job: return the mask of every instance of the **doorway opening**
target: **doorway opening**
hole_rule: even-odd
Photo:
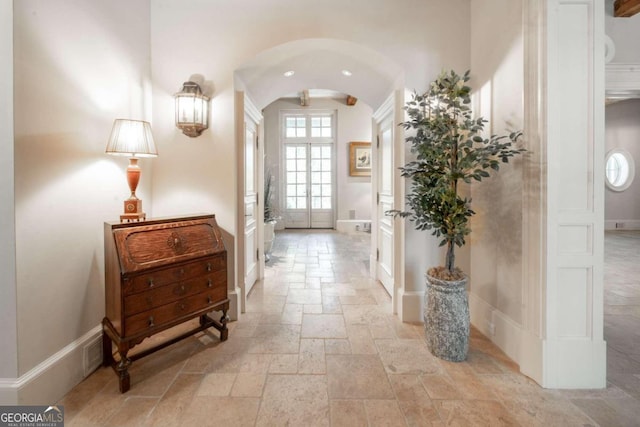
[[[393,221],[384,215],[384,211],[400,205],[403,195],[397,189],[394,173],[404,156],[402,144],[393,136],[387,142],[385,158],[389,163],[377,171],[378,161],[375,151],[381,119],[379,112],[382,106],[394,122],[397,95],[405,92],[400,84],[404,81],[401,69],[391,61],[371,49],[345,41],[324,39],[311,39],[287,43],[265,51],[235,72],[236,100],[242,99],[239,105],[253,104],[260,114],[255,149],[253,174],[246,171],[246,161],[238,161],[238,189],[245,189],[245,180],[258,177],[257,187],[259,194],[264,191],[265,175],[275,182],[276,206],[280,211],[277,229],[335,229],[338,220],[361,220],[362,224],[355,231],[362,233],[371,230],[369,252],[370,275],[378,281],[381,271],[388,276],[384,287],[395,298],[395,273],[398,269],[402,234],[386,233],[384,239],[378,238],[377,227],[383,225],[393,231]],[[240,310],[244,312],[247,297],[253,284],[247,268],[256,260],[258,282],[265,276],[265,259],[259,252],[249,253],[248,248],[264,246],[263,206],[257,206],[257,216],[249,215],[256,223],[255,233],[248,233],[247,218],[252,195],[247,193],[238,196],[238,275]],[[371,144],[371,177],[349,176],[349,143],[367,141]],[[340,94],[339,99],[310,97],[307,87],[332,88],[329,92]],[[388,172],[388,192],[383,194],[378,191],[380,170]],[[246,150],[252,151],[252,143],[238,143],[239,159],[247,159]],[[364,119],[354,119],[355,112],[365,105],[367,109]],[[289,103],[288,107],[279,106],[275,115],[269,111],[274,102]],[[239,118],[247,119],[248,115],[236,110],[236,125],[240,131]],[[358,120],[359,131],[342,131]],[[387,263],[379,269],[382,260]]]

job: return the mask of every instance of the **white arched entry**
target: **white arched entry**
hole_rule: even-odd
[[[369,48],[348,41],[329,39],[304,39],[283,44],[264,51],[236,70],[234,75],[237,164],[238,169],[236,233],[237,239],[236,267],[238,287],[230,292],[232,304],[236,303],[240,313],[244,312],[247,295],[253,284],[254,278],[251,272],[253,261],[257,262],[257,279],[264,277],[264,257],[259,250],[254,259],[253,247],[262,248],[263,236],[262,203],[264,146],[263,141],[263,125],[260,111],[276,99],[307,89],[329,89],[351,95],[372,107],[374,111],[379,110],[391,115],[397,125],[395,109],[402,104],[404,73],[392,60]],[[373,277],[378,278],[378,271],[391,271],[392,280],[390,288],[395,312],[400,276],[403,272],[401,260],[402,248],[401,233],[392,234],[392,241],[384,243],[392,248],[391,266],[386,265],[384,270],[379,269],[378,240],[373,232],[371,259]],[[394,191],[399,185],[395,183],[399,178],[395,172],[404,160],[401,131],[394,129],[393,156],[385,158],[389,163],[385,169],[390,175]],[[382,210],[376,207],[377,182],[375,169],[377,165],[376,144],[372,141],[373,154],[372,179],[372,227],[376,229]],[[251,206],[251,194],[246,192],[254,178],[258,204],[254,215]],[[381,112],[374,113],[372,136],[379,133]],[[247,140],[248,130],[256,127],[257,144],[251,145]],[[390,194],[398,207],[402,202],[403,196],[402,191]],[[286,71],[295,71],[294,76],[284,77]],[[249,223],[254,221],[256,226],[256,234],[252,233],[253,228]],[[343,71],[348,69],[352,75],[347,77]],[[251,159],[257,160],[253,165]]]

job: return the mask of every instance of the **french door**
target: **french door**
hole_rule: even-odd
[[[284,148],[285,216],[285,228],[334,228],[335,194],[334,185],[335,179],[334,148],[332,143],[285,143]]]

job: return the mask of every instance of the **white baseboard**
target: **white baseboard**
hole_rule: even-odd
[[[85,377],[84,348],[102,337],[102,326],[98,325],[84,335],[68,345],[17,379],[0,379],[0,404],[50,405],[56,403]]]
[[[365,229],[371,230],[371,220],[352,220],[336,220],[336,231],[349,234],[358,233],[366,233]]]
[[[424,291],[405,291],[401,289],[397,291],[398,301],[398,318],[403,322],[423,322],[423,307]]]
[[[540,337],[523,328],[521,331],[520,353],[519,364],[521,373],[529,377],[541,385],[543,384],[543,348],[544,342]]]
[[[517,363],[520,363],[520,356],[521,326],[506,315],[489,304],[473,293],[469,293],[469,301],[471,324],[475,327]]]
[[[605,230],[615,230],[619,231],[630,230],[640,230],[640,220],[605,220]]]
[[[242,302],[240,297],[241,293],[241,288],[235,288],[228,291],[229,306],[229,310],[227,314],[231,320],[238,320],[240,312],[244,312],[241,307],[240,303]]]

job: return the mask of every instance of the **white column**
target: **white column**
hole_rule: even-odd
[[[0,63],[0,325],[0,340],[3,344],[0,349],[0,404],[17,404],[17,389],[14,384],[18,376],[17,347],[16,257],[15,232],[14,163],[13,100],[13,0],[0,0],[0,58],[4,58]]]
[[[521,348],[521,370],[547,388],[600,388],[606,386],[606,344],[603,338],[604,187],[604,0],[529,0],[525,8],[527,15],[526,93],[525,98],[527,113],[525,129],[532,154],[528,161],[525,212],[525,289],[523,293],[525,312]]]

